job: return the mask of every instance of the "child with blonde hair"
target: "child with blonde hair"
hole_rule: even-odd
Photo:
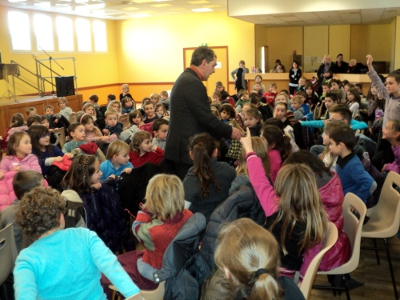
[[[130,144],[131,151],[129,153],[131,164],[136,168],[146,163],[152,163],[157,164],[161,162],[164,156],[164,151],[160,148],[152,145],[152,138],[151,134],[145,131],[140,131],[134,135]]]
[[[273,82],[269,84],[269,91],[264,93],[261,97],[265,99],[265,103],[266,103],[272,106],[270,107],[274,107],[274,105],[275,99],[277,95],[277,84],[274,82]]]
[[[96,121],[97,119],[96,115],[96,111],[94,105],[88,102],[89,103],[84,104],[82,108],[82,112],[88,114],[92,116],[93,121]]]
[[[118,117],[120,117],[122,115],[121,112],[122,108],[121,107],[121,102],[117,101],[118,100],[114,100],[110,102],[107,107],[107,110],[113,110],[117,112],[118,113]]]
[[[309,249],[322,242],[328,223],[327,215],[324,210],[314,174],[308,166],[304,165],[286,165],[280,170],[273,187],[270,181],[265,175],[261,159],[254,153],[248,129],[248,136],[240,140],[246,153],[247,166],[249,174],[250,181],[254,189],[267,217],[267,226],[281,246],[281,275],[289,277],[293,277],[296,271],[299,271],[303,262],[302,255]]]
[[[240,218],[231,223],[226,225],[218,234],[218,244],[214,256],[215,263],[218,267],[218,271],[213,275],[222,280],[211,280],[210,288],[206,290],[201,299],[217,299],[221,300],[236,299],[253,299],[273,300],[277,299],[296,300],[303,300],[305,299],[301,291],[291,279],[279,275],[280,267],[279,250],[279,246],[273,235],[268,231],[250,219],[246,218]],[[218,288],[212,286],[218,284]]]
[[[302,119],[304,116],[305,115],[304,110],[302,106],[303,102],[302,98],[300,96],[296,96],[292,98],[292,107],[294,114],[295,122],[296,122]]]
[[[130,91],[129,85],[128,84],[124,84],[121,87],[122,93],[120,93],[119,97],[121,102],[122,100],[122,99],[126,97],[131,97],[129,98],[133,99],[132,95],[129,93]],[[114,99],[115,101],[115,98]]]
[[[251,186],[250,181],[248,175],[248,171],[247,167],[246,158],[245,159],[246,154],[242,146],[241,157],[239,158],[238,165],[236,168],[236,172],[237,176],[233,181],[231,186],[229,190],[230,195],[237,191],[243,185],[247,186]],[[270,179],[270,162],[266,145],[264,141],[259,137],[252,136],[251,140],[253,149],[257,156],[261,158],[266,177]]]
[[[110,136],[115,135],[115,138],[111,140],[115,140],[122,132],[123,128],[123,124],[119,122],[118,123],[118,119],[119,113],[118,112],[112,109],[108,109],[105,113],[105,124],[106,122],[105,128],[102,132],[106,135]]]
[[[106,161],[100,164],[100,168],[102,175],[100,180],[103,181],[107,178],[112,175],[118,176],[122,173],[127,173],[127,174],[131,173],[133,167],[129,160],[129,153],[130,149],[129,145],[124,142],[120,140],[116,140],[109,145],[107,150],[106,157]]]
[[[66,98],[64,97],[60,97],[57,102],[58,107],[59,105],[60,111],[59,113],[67,119],[65,120],[69,120],[70,118],[70,114],[73,112],[71,108],[69,107],[68,106],[68,102]]]

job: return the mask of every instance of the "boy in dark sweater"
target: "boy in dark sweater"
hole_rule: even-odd
[[[338,175],[341,180],[344,196],[349,192],[353,193],[366,203],[367,198],[373,193],[377,186],[376,182],[373,179],[365,170],[360,160],[355,153],[352,151],[355,145],[356,141],[355,135],[353,129],[347,125],[343,125],[333,130],[329,136],[330,143],[329,148],[332,154],[338,157],[336,170]]]

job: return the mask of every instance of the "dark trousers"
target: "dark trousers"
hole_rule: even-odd
[[[188,164],[180,162],[173,161],[168,159],[164,159],[159,165],[163,172],[164,173],[172,174],[177,175],[183,182],[183,180],[188,172],[189,168],[193,166],[192,164]]]

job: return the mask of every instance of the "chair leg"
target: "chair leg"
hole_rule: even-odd
[[[347,300],[351,300],[349,290],[349,286],[348,288],[347,281],[350,280],[351,280],[351,278],[350,274],[344,274],[343,278],[344,280],[344,287],[346,295]]]
[[[385,246],[388,260],[391,275],[394,291],[395,295],[395,299],[397,300],[399,299],[398,290],[397,292],[396,282],[395,280],[393,268],[391,259],[389,247],[387,239],[384,239]]]
[[[374,247],[376,248],[375,250],[377,262],[378,265],[380,265],[379,253],[377,249],[378,247],[377,248],[377,243],[375,238],[373,238]]]

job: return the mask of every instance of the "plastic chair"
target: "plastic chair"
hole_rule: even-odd
[[[327,232],[323,242],[323,245],[320,251],[313,259],[308,267],[302,282],[300,289],[306,299],[309,299],[311,293],[312,285],[314,281],[317,271],[322,259],[325,254],[336,242],[338,238],[338,232],[337,228],[333,222],[329,222]]]
[[[66,137],[65,136],[65,129],[63,128],[57,128],[53,130],[53,132],[57,137],[57,141],[53,144],[55,145],[60,144],[60,148],[62,148],[64,146]]]
[[[0,287],[1,285],[0,295],[1,299],[7,299],[7,293],[6,288],[4,284],[8,277],[11,273],[14,267],[17,256],[17,251],[14,238],[13,226],[10,222],[4,229],[0,231],[0,260],[1,264],[0,273]]]
[[[377,263],[380,264],[378,251],[386,251],[395,295],[395,299],[399,299],[399,297],[396,285],[390,253],[387,239],[396,235],[399,229],[400,217],[400,195],[394,186],[400,187],[400,175],[394,172],[389,172],[384,183],[377,205],[369,209],[367,214],[370,218],[368,222],[363,227],[361,235],[364,238],[372,238],[374,243],[374,247],[361,247],[364,249],[375,250],[376,252]],[[381,248],[377,247],[376,239],[378,238],[384,240],[385,248]]]
[[[70,114],[69,119],[70,124],[77,122],[76,117],[76,113],[74,112]]]
[[[320,289],[345,290],[347,299],[350,300],[349,288],[345,282],[351,279],[350,274],[352,272],[359,266],[360,253],[361,233],[366,212],[366,206],[362,200],[353,193],[346,193],[344,201],[342,214],[344,218],[344,230],[348,237],[350,242],[352,251],[351,256],[348,262],[330,271],[320,271],[316,274],[329,275],[343,275],[343,286],[339,287],[325,286],[313,286],[313,288]],[[358,219],[353,212],[355,209],[359,215]]]

